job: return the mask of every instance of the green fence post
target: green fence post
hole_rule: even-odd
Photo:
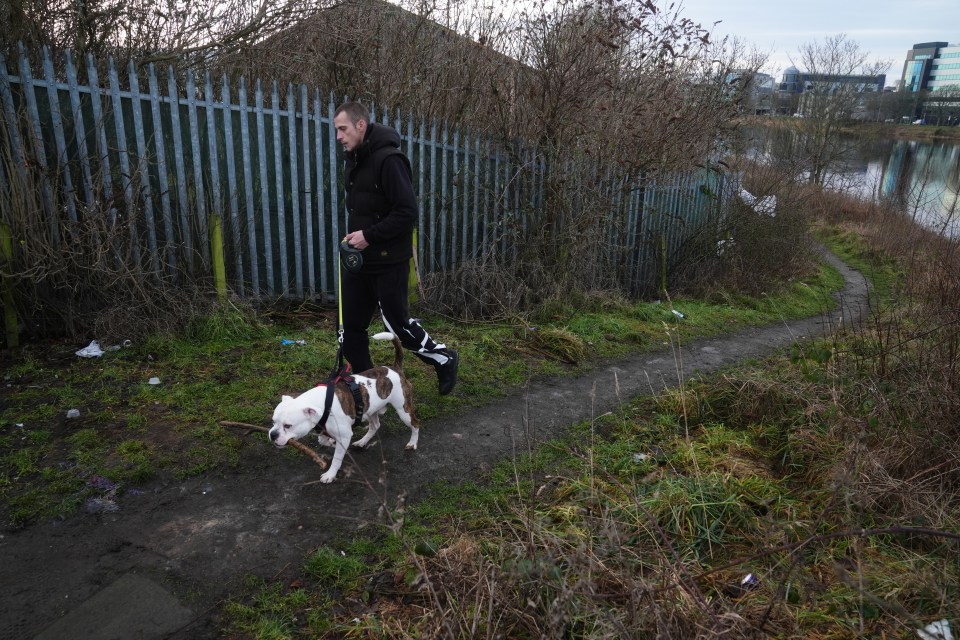
[[[212,261],[213,272],[218,299],[222,302],[226,301],[227,295],[222,226],[222,221],[219,215],[214,214],[210,216],[210,230]]]
[[[660,298],[666,298],[667,292],[667,253],[666,234],[661,231],[660,238]]]
[[[14,349],[19,347],[18,322],[14,305],[13,285],[12,278],[3,274],[2,281],[2,297],[4,309],[4,317],[6,341],[8,349]],[[8,225],[0,223],[0,251],[2,251],[2,268],[9,269],[13,263],[12,236],[11,230]]]
[[[408,279],[408,300],[410,304],[416,303],[418,299],[418,289],[419,279],[417,255],[418,255],[418,233],[416,227],[413,231],[413,255],[410,261],[410,269]]]

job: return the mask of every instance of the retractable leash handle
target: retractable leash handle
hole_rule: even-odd
[[[342,293],[342,274],[344,266],[350,273],[357,273],[363,265],[363,259],[361,250],[354,248],[344,239],[339,244],[337,288],[338,316],[338,348],[335,373],[345,372],[343,353],[344,331]]]

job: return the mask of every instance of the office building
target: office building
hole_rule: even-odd
[[[900,89],[916,93],[922,91],[936,91],[949,88],[955,90],[960,89],[960,44],[950,44],[946,42],[929,42],[916,44],[908,51],[899,86]]]
[[[801,94],[814,88],[822,91],[825,85],[828,89],[828,93],[834,93],[840,86],[853,84],[857,92],[883,91],[886,80],[886,74],[872,75],[818,74],[799,71],[796,67],[792,66],[784,70],[778,89],[779,93],[792,94]]]

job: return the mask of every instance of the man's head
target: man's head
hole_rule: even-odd
[[[337,141],[342,145],[345,151],[352,152],[362,143],[370,120],[369,111],[361,104],[357,102],[347,102],[338,107],[335,113],[334,120]]]

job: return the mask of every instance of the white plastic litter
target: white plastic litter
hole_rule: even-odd
[[[71,419],[80,417],[80,411],[77,409],[69,409],[66,414],[67,419]]]
[[[104,352],[97,341],[93,340],[88,346],[81,349],[76,352],[76,356],[87,358],[101,357],[104,353]]]
[[[148,384],[153,385],[157,385],[161,384],[160,378],[156,377],[152,377],[148,380]]]
[[[684,319],[685,318],[685,314],[684,314],[679,311],[675,309],[672,309],[671,312],[675,315],[682,319]]]
[[[726,249],[734,246],[734,239],[722,239],[717,242],[717,255],[719,258],[723,254]]]
[[[753,573],[749,573],[740,580],[740,587],[745,590],[752,590],[757,588],[760,584],[759,580]]]
[[[760,213],[775,217],[777,203],[775,194],[759,198],[756,197],[741,187],[739,195],[744,202],[758,213]]]
[[[949,621],[945,619],[931,623],[924,628],[916,630],[918,635],[922,640],[953,640],[953,636],[951,630]]]

